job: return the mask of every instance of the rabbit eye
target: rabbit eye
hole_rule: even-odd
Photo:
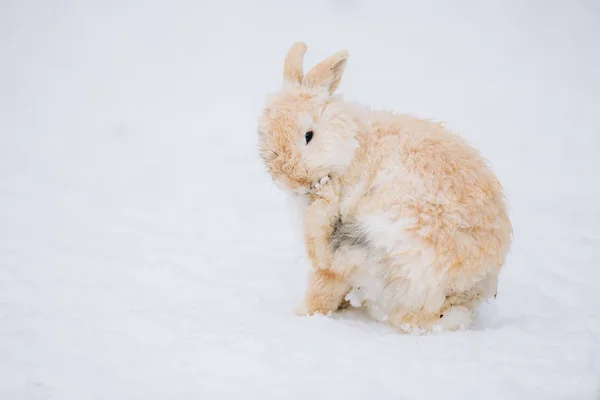
[[[309,131],[305,134],[306,144],[307,144],[312,140],[313,136],[313,131]]]

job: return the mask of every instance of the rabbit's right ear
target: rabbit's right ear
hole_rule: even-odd
[[[334,93],[339,85],[342,77],[349,54],[345,49],[333,55],[312,68],[303,79],[303,85],[309,87],[321,87],[327,89],[330,95]]]
[[[302,82],[303,76],[303,61],[304,55],[307,49],[306,44],[302,42],[298,42],[293,44],[289,50],[285,59],[284,66],[284,82],[287,82],[299,84]]]

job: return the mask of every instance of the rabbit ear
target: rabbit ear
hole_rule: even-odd
[[[306,44],[302,42],[298,42],[293,44],[289,50],[285,59],[284,66],[284,81],[300,84],[303,78],[303,61],[304,55],[307,49]]]
[[[329,94],[333,94],[339,85],[349,54],[345,49],[333,55],[312,68],[303,79],[303,85],[309,87],[323,87],[328,90]]]

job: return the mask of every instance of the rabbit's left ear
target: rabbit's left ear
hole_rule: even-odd
[[[304,77],[302,82],[304,86],[311,87],[322,87],[328,90],[329,94],[333,94],[339,86],[349,54],[345,49],[333,55],[312,68]]]
[[[301,42],[297,42],[292,45],[287,54],[285,59],[284,66],[284,82],[287,82],[299,84],[302,82],[303,76],[303,61],[304,55],[307,49],[306,43]]]

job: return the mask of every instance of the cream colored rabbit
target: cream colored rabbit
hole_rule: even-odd
[[[339,52],[317,65],[304,76],[302,65],[306,44],[296,43],[291,47],[285,60],[283,89],[270,98],[259,121],[260,153],[276,184],[308,203],[304,213],[306,247],[313,266],[305,299],[298,312],[307,315],[336,311],[346,298],[355,306],[364,306],[371,316],[406,332],[462,329],[471,325],[474,309],[479,302],[497,294],[497,279],[512,240],[512,230],[501,185],[480,154],[460,138],[439,124],[385,111],[375,111],[345,102],[334,93],[340,82],[348,56],[346,51]]]

